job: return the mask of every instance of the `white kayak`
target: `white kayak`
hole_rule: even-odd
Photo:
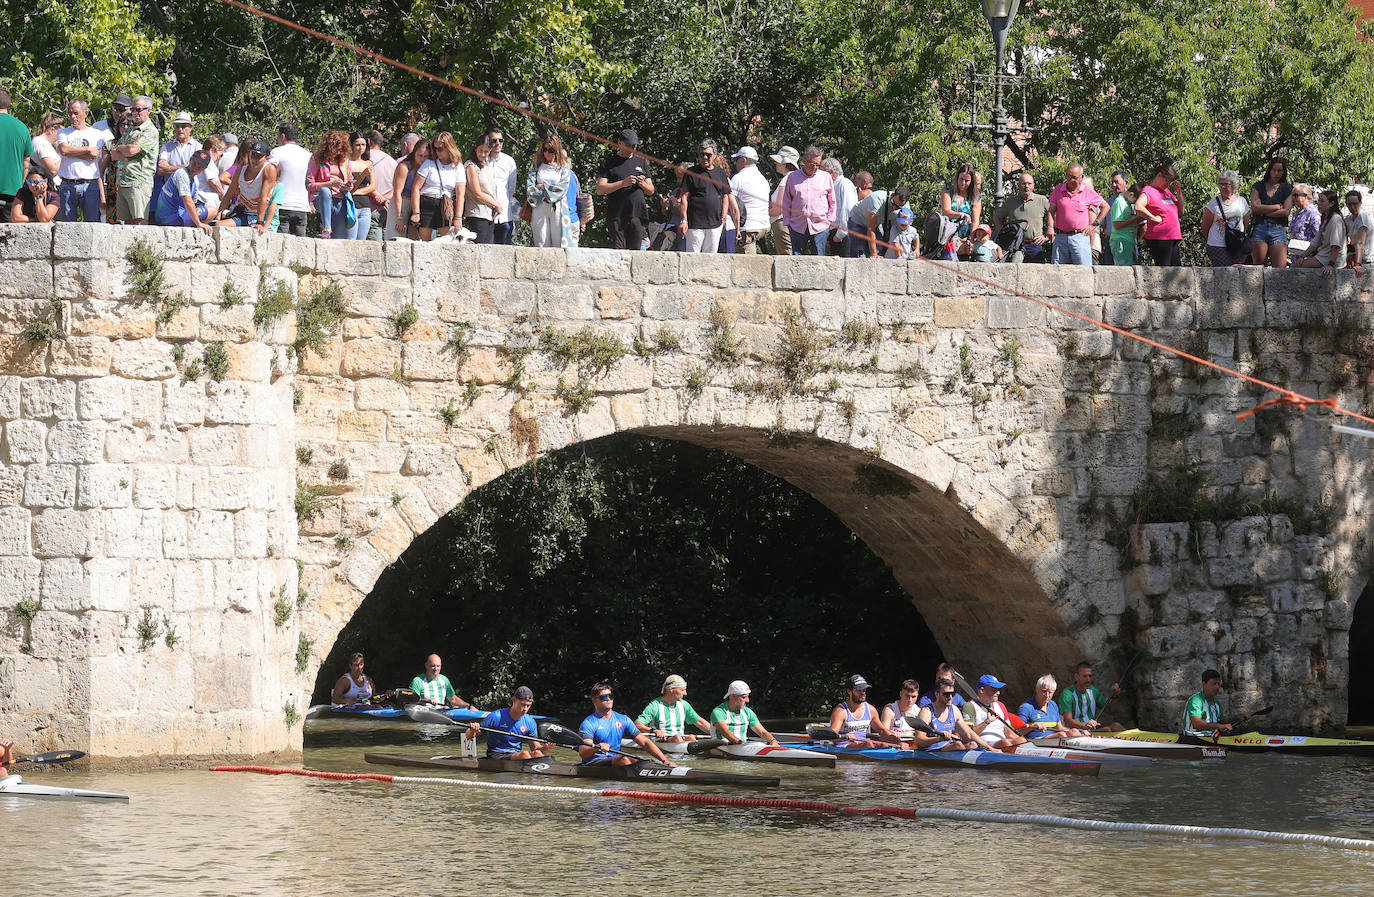
[[[1224,760],[1227,754],[1225,747],[1145,742],[1102,735],[1063,738],[1056,736],[1036,740],[1035,743],[1043,746],[1108,755],[1112,754],[1131,755],[1161,759],[1171,759],[1192,761],[1217,759]]]
[[[10,775],[0,779],[0,796],[16,796],[53,799],[95,799],[130,800],[128,795],[72,788],[42,785],[24,782],[20,775]]]
[[[707,751],[696,755],[712,758],[774,763],[799,766],[834,768],[836,759],[831,755],[790,746],[773,746],[761,741],[746,741],[740,744],[721,743]],[[669,755],[688,755],[690,742],[671,742],[655,740],[660,750]],[[634,748],[635,744],[631,738],[622,741],[622,747]]]
[[[1013,752],[1019,756],[1037,756],[1060,759],[1084,760],[1100,763],[1103,768],[1146,768],[1153,765],[1153,759],[1144,756],[1100,751],[1078,750],[1068,746],[1063,747],[1032,743],[1016,746]]]

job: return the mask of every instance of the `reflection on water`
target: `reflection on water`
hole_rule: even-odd
[[[0,825],[12,862],[0,872],[0,895],[491,894],[500,885],[553,894],[612,889],[637,893],[666,888],[685,893],[726,890],[765,894],[829,895],[842,890],[938,887],[941,893],[980,893],[1013,885],[1070,875],[1078,883],[1066,893],[1160,895],[1204,889],[1211,895],[1354,893],[1368,878],[1374,855],[1314,848],[1083,832],[1018,825],[831,817],[785,811],[665,805],[535,792],[323,781],[190,770],[164,770],[142,773],[47,773],[40,780],[132,794],[130,805],[0,798]],[[1154,769],[1107,772],[1096,778],[917,770],[842,761],[834,771],[702,760],[701,765],[782,775],[784,786],[761,793],[710,787],[703,792],[832,801],[847,806],[891,804],[1059,814],[1103,819],[1248,827],[1374,838],[1374,759],[1234,755],[1222,764],[1155,764]],[[389,770],[362,762],[364,750],[457,753],[453,730],[412,725],[314,720],[307,730],[306,764],[319,769],[428,775],[425,770]],[[499,776],[481,780],[598,788],[596,781]]]

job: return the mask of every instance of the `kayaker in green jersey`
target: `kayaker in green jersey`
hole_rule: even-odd
[[[410,688],[422,697],[425,703],[444,707],[467,708],[473,706],[459,697],[447,677],[441,674],[441,659],[437,654],[430,654],[426,661],[424,674],[413,679]]]
[[[1230,724],[1222,721],[1222,708],[1216,698],[1221,690],[1221,676],[1217,670],[1209,668],[1201,674],[1202,690],[1189,698],[1183,717],[1183,730],[1186,735],[1205,736],[1230,733],[1232,728]]]
[[[777,741],[762,725],[753,710],[747,706],[750,699],[750,689],[746,682],[739,679],[731,682],[724,697],[725,701],[712,711],[711,722],[719,736],[734,744],[739,744],[746,740],[751,730],[770,745],[776,745]]]
[[[687,687],[684,677],[674,674],[668,676],[663,685],[661,696],[650,702],[636,720],[638,731],[652,734],[655,738],[671,742],[693,741],[697,736],[686,732],[686,725],[693,725],[704,734],[710,734],[711,728],[707,721],[698,715],[685,698]]]
[[[1075,670],[1074,684],[1061,692],[1058,701],[1064,726],[1099,731],[1121,731],[1124,727],[1119,723],[1104,724],[1098,719],[1099,711],[1106,705],[1108,698],[1093,683],[1094,674],[1092,665],[1087,660],[1078,664]],[[1120,691],[1120,686],[1114,683],[1110,688],[1113,696]]]

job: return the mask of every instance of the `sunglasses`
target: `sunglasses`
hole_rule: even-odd
[[[491,137],[493,138],[488,138],[487,143],[490,144],[504,144],[504,139],[500,137]]]
[[[553,153],[557,151],[555,147],[544,147],[541,152],[548,153]]]
[[[597,701],[609,701],[613,700],[613,695],[609,693],[606,693],[595,696]]]
[[[143,106],[145,107],[131,107],[132,111],[139,112],[146,112],[150,111],[151,107]]]
[[[41,179],[37,180],[28,180],[24,183],[29,186],[37,186],[46,182]]]
[[[953,691],[945,691],[940,693],[944,697],[953,697],[956,693]]]

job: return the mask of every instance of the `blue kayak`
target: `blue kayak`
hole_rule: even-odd
[[[826,741],[804,742],[807,749],[833,755],[839,759],[894,763],[934,768],[955,768],[970,767],[1008,772],[1030,772],[1097,776],[1102,765],[1094,761],[1014,754],[977,750],[937,751],[908,750],[895,747],[885,748],[857,748]]]
[[[329,704],[312,705],[306,715],[306,719],[322,719],[326,718],[347,719],[370,719],[382,721],[397,721],[412,722],[405,709],[390,707],[377,707],[366,705],[337,706]],[[479,721],[485,717],[487,711],[468,708],[450,708],[439,712],[456,722],[464,722]]]

